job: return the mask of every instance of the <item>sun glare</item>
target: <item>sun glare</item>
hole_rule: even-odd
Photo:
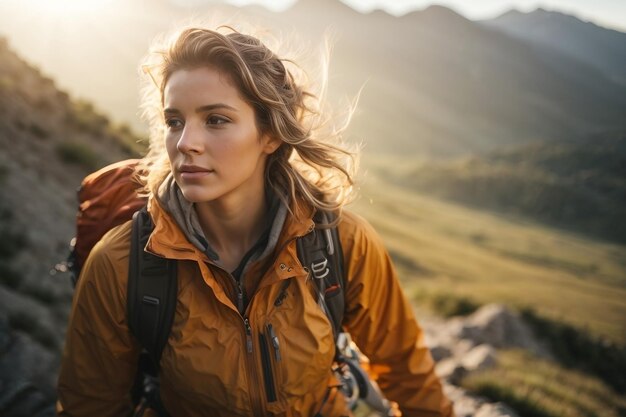
[[[80,15],[86,15],[101,11],[113,4],[115,0],[23,0],[22,5],[31,9],[38,13],[58,18],[69,18],[76,17]]]

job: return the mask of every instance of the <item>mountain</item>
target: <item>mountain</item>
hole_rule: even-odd
[[[543,223],[613,242],[626,244],[626,226],[622,220],[626,215],[626,134],[619,137],[593,137],[583,144],[569,143],[549,143],[533,144],[453,161],[429,162],[402,171],[394,166],[382,170],[385,176],[415,191],[420,191],[469,206]]]
[[[334,54],[334,86],[344,87],[348,84],[354,92],[358,86],[365,84],[360,104],[362,109],[355,119],[352,131],[356,137],[364,138],[369,149],[402,155],[415,154],[446,155],[488,151],[500,146],[538,141],[577,140],[597,131],[624,128],[625,90],[606,78],[598,70],[548,48],[538,48],[472,22],[444,7],[433,6],[398,19],[381,12],[350,19],[332,9],[325,15],[324,25],[342,29]],[[288,13],[286,21],[294,21],[297,17]],[[306,15],[313,15],[312,7]]]
[[[539,141],[583,140],[591,134],[606,131],[619,131],[625,128],[626,88],[592,65],[553,48],[517,39],[485,25],[473,22],[445,7],[433,6],[398,18],[381,11],[361,15],[338,0],[300,0],[285,12],[273,13],[259,6],[236,9],[207,1],[197,1],[195,6],[185,8],[163,1],[149,8],[144,0],[111,0],[108,8],[93,16],[64,20],[38,15],[36,21],[26,7],[18,9],[7,3],[0,3],[0,28],[30,60],[37,62],[66,88],[91,100],[118,120],[125,120],[135,127],[145,129],[137,117],[138,102],[137,67],[151,40],[157,33],[170,29],[175,22],[199,20],[208,15],[241,18],[271,29],[296,48],[315,49],[327,28],[334,32],[336,41],[330,64],[329,96],[335,108],[341,109],[346,97],[353,98],[363,86],[358,108],[348,135],[350,140],[363,140],[368,153],[389,153],[400,156],[446,156],[489,151],[499,147]],[[43,36],[33,37],[29,28],[35,22]],[[305,62],[311,61],[314,54],[305,54]],[[65,30],[58,30],[61,20]]]
[[[590,22],[583,21],[579,18],[554,11],[550,11],[540,8],[528,13],[524,13],[514,9],[507,12],[495,18],[481,22],[489,27],[497,29],[513,37],[541,45],[545,45],[567,54],[599,70],[612,80],[621,84],[626,85],[626,33],[607,29]]]

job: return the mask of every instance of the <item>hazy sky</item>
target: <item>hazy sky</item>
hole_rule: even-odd
[[[577,16],[583,20],[590,20],[600,25],[626,32],[626,0],[544,0],[540,1],[534,0],[442,0],[438,1],[426,0],[340,0],[363,12],[369,11],[375,8],[382,8],[392,14],[403,14],[409,11],[423,8],[433,3],[447,6],[473,20],[493,17],[514,7],[522,11],[530,11],[539,7],[560,11]],[[293,4],[297,0],[228,0],[230,4],[242,5],[252,3],[261,3],[274,10],[282,10]]]

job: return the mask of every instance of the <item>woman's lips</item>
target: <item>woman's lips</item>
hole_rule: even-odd
[[[179,172],[182,179],[189,180],[197,179],[202,178],[211,174],[214,173],[214,170],[197,166],[189,165],[184,165],[179,168]]]

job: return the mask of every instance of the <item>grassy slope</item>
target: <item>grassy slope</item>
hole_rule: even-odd
[[[545,417],[585,417],[600,416],[611,417],[621,415],[626,411],[626,398],[615,393],[600,380],[577,371],[567,369],[545,360],[534,357],[526,351],[501,351],[499,355],[499,366],[482,372],[473,374],[465,378],[462,385],[470,390],[493,400],[502,401],[511,406],[522,416]]]
[[[445,203],[391,186],[370,175],[360,191],[360,197],[351,208],[370,220],[383,236],[390,250],[395,256],[408,293],[423,290],[448,292],[468,297],[479,302],[502,302],[519,307],[532,306],[541,314],[588,330],[593,334],[607,337],[622,344],[626,343],[626,247],[598,242],[541,226],[516,222],[494,215]]]

